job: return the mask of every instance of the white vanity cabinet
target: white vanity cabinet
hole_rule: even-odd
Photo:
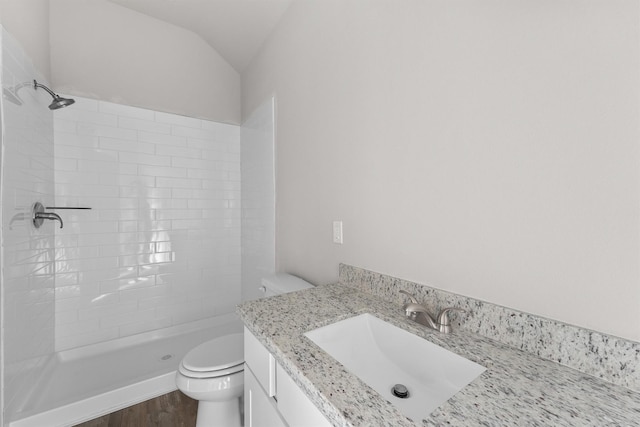
[[[287,425],[278,412],[275,400],[269,397],[256,378],[251,370],[245,366],[245,377],[244,406],[244,427],[286,427]]]
[[[331,427],[329,422],[283,369],[279,365],[263,345],[245,327],[244,334],[245,374],[244,409],[245,427]]]

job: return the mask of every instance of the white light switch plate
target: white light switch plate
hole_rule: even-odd
[[[343,226],[342,221],[333,221],[333,243],[339,244],[343,244]]]

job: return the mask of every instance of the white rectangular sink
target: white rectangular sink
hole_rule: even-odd
[[[393,404],[407,417],[418,422],[426,417],[435,409],[450,398],[485,371],[484,367],[462,357],[426,340],[381,320],[370,314],[364,314],[310,331],[304,334],[351,372]],[[408,391],[408,397],[404,398],[397,397],[391,392],[396,384],[403,384]]]

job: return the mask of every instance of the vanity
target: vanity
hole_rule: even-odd
[[[298,425],[312,427],[331,427],[330,423],[298,386],[272,355],[245,326],[244,335],[245,363],[245,389],[244,410],[246,427],[284,427]]]
[[[406,317],[401,305],[354,286],[337,283],[241,304],[237,311],[245,325],[245,425],[253,427],[268,426],[476,426],[640,426],[640,394],[631,388],[612,383],[459,327],[449,334],[444,334],[416,323]],[[480,367],[471,380],[444,402],[431,409],[420,419],[408,417],[395,403],[390,384],[388,394],[380,393],[366,382],[362,373],[355,374],[312,340],[309,332],[363,315],[371,316],[394,328],[435,345]]]

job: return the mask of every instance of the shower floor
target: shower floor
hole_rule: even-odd
[[[37,395],[33,397],[29,405],[29,411],[21,414],[19,419],[10,423],[10,427],[68,426],[80,423],[169,392],[176,390],[174,376],[182,357],[192,348],[204,341],[233,332],[242,332],[242,325],[234,314],[209,319],[205,322],[157,331],[58,353],[49,370],[51,374],[39,384]]]

